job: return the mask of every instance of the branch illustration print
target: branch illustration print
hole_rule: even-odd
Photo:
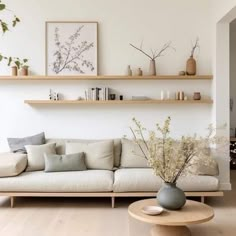
[[[60,74],[61,72],[66,70],[69,71],[74,71],[80,74],[85,74],[85,70],[90,70],[89,71],[93,72],[95,68],[92,61],[86,58],[86,54],[93,48],[94,48],[94,42],[82,41],[80,39],[81,34],[85,26],[81,25],[72,35],[71,34],[65,42],[62,42],[60,38],[60,29],[57,27],[55,27],[54,38],[55,45],[55,49],[53,52],[54,61],[52,63],[52,69],[56,74]]]

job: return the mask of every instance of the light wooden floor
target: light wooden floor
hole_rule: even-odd
[[[150,226],[129,218],[127,212],[127,208],[129,204],[138,199],[121,198],[116,200],[116,204],[117,208],[112,209],[110,203],[110,198],[16,198],[16,208],[12,209],[9,206],[9,199],[5,197],[0,197],[0,236],[149,236]],[[204,224],[190,227],[193,236],[236,236],[236,188],[234,190],[225,194],[225,197],[221,198],[208,199],[207,203],[215,209],[215,217],[211,222]],[[236,170],[231,175],[233,186],[236,186]]]

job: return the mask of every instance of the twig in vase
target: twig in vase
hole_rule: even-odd
[[[172,42],[170,40],[168,43],[164,44],[160,51],[156,50],[150,49],[151,53],[151,55],[146,52],[142,49],[142,42],[140,48],[139,48],[136,46],[130,43],[130,47],[131,46],[142,53],[149,58],[149,59],[154,60],[159,57],[164,56],[163,53],[168,49],[173,49],[175,52],[175,48],[171,46]]]
[[[199,38],[197,38],[193,47],[192,48],[191,54],[190,57],[193,57],[196,49],[199,48],[200,48],[199,42]]]

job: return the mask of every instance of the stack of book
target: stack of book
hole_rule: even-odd
[[[95,87],[97,88],[90,88],[85,90],[85,99],[88,100],[96,101],[101,100],[101,101],[108,100],[109,100],[109,90],[111,90],[107,87],[101,88]]]

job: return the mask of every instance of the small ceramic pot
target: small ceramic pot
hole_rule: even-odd
[[[23,66],[21,70],[21,75],[24,76],[28,76],[28,68],[30,67],[26,66]]]
[[[193,99],[194,100],[201,100],[201,93],[199,92],[194,92]]]
[[[17,66],[13,66],[12,69],[12,76],[17,76],[18,74],[18,70]]]
[[[116,94],[110,94],[109,96],[110,100],[115,100],[116,98]]]

